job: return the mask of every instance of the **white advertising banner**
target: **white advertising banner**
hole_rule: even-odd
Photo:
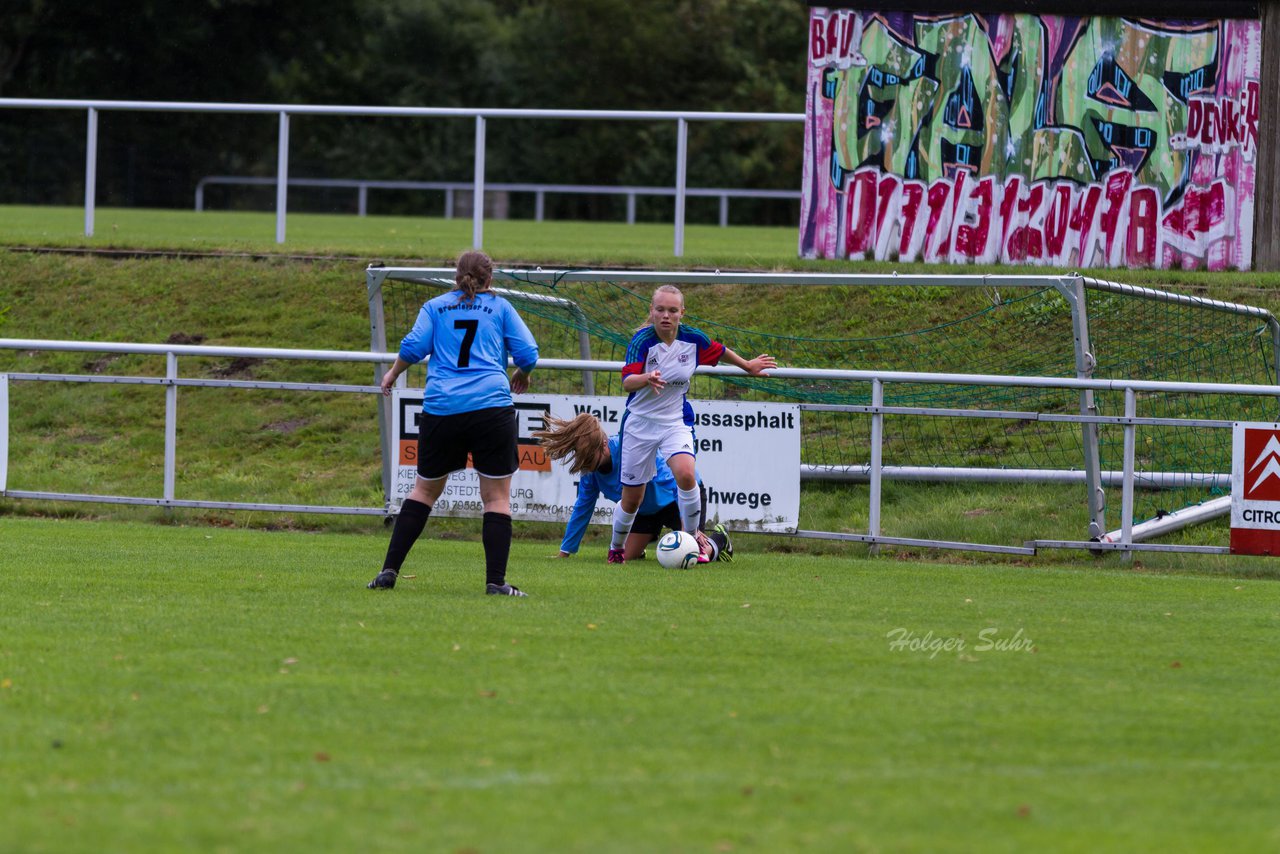
[[[1280,423],[1262,423],[1236,422],[1233,428],[1232,491],[1230,550],[1235,554],[1280,555]]]
[[[797,529],[799,512],[800,418],[798,405],[691,400],[696,416],[697,469],[707,493],[708,523],[721,522],[731,529],[790,533]],[[577,495],[576,479],[562,464],[550,461],[531,434],[543,427],[545,414],[567,419],[587,410],[598,417],[609,435],[618,433],[623,413],[623,398],[527,394],[516,397],[521,469],[513,476],[511,489],[513,518],[530,521],[566,522]],[[416,474],[418,420],[422,404],[422,391],[394,390],[396,459],[392,498],[395,508],[411,490]],[[433,508],[433,515],[478,518],[483,514],[477,476],[471,468],[451,474],[447,486]],[[614,503],[600,497],[592,522],[604,524],[610,520]]]

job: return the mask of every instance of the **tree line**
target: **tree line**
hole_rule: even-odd
[[[0,96],[257,103],[469,107],[802,112],[804,105],[807,5],[799,0],[278,0],[131,0],[115,4],[74,4],[44,0],[5,0],[0,22]],[[198,177],[213,174],[271,176],[275,174],[277,122],[274,116],[105,112],[99,115],[98,204],[143,207],[190,207]],[[675,123],[494,120],[487,127],[487,180],[669,186],[674,183]],[[296,177],[469,181],[474,157],[474,123],[465,119],[399,119],[301,116],[290,120],[290,175]],[[0,203],[79,204],[83,198],[85,119],[83,111],[0,110]],[[803,132],[798,124],[694,124],[689,138],[689,186],[799,189]],[[614,218],[622,201],[605,197],[555,198],[553,217]],[[408,193],[379,195],[372,212],[439,212],[439,202]],[[734,204],[735,220],[795,222],[795,211],[773,203]],[[226,190],[220,200],[210,191],[211,206],[270,207],[270,191]],[[353,192],[295,200],[322,209],[355,209]],[[670,199],[642,202],[641,216],[670,217]]]

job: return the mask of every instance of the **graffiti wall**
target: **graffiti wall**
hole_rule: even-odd
[[[1259,20],[1146,20],[1025,15],[917,14],[814,7],[810,16],[806,143],[799,252],[804,257],[1051,265],[1055,267],[1250,268],[1252,261],[1261,28]]]

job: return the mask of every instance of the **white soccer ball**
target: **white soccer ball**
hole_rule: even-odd
[[[670,531],[658,541],[656,550],[658,563],[666,569],[685,569],[697,564],[700,551],[699,546],[695,537],[683,531]]]

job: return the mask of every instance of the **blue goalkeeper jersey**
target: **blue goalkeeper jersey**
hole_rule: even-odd
[[[621,499],[620,467],[616,464],[619,457],[621,438],[616,435],[608,439],[609,450],[614,463],[608,472],[585,472],[580,475],[576,500],[560,547],[561,551],[570,554],[576,553],[593,514],[598,499],[601,494],[615,503]],[[659,457],[656,461],[656,473],[646,486],[645,496],[638,509],[639,516],[652,514],[677,501],[677,486],[674,476],[663,459]]]
[[[507,368],[508,354],[525,373],[533,369],[538,359],[538,346],[529,329],[515,309],[501,296],[487,292],[478,293],[471,302],[464,301],[460,291],[454,290],[432,299],[424,304],[412,329],[400,343],[399,357],[412,365],[430,357],[422,411],[434,415],[447,415],[512,404]]]

